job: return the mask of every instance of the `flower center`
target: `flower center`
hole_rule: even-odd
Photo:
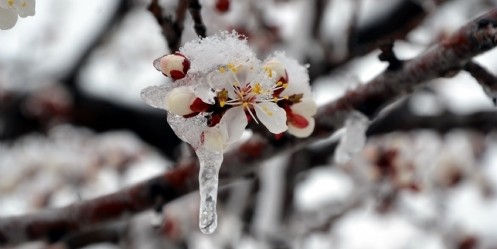
[[[290,96],[280,96],[280,93],[288,86],[287,82],[280,79],[275,80],[273,79],[274,74],[272,69],[268,67],[264,67],[263,69],[269,80],[274,81],[273,85],[267,86],[257,81],[251,81],[251,79],[245,79],[247,73],[254,69],[251,67],[238,66],[232,63],[227,64],[219,67],[217,71],[222,74],[229,73],[231,78],[228,88],[222,88],[217,94],[218,106],[225,110],[237,106],[241,106],[252,118],[257,124],[258,122],[255,115],[255,108],[262,110],[267,116],[272,116],[273,112],[263,105],[264,102],[270,102],[277,103],[282,100],[288,100]]]

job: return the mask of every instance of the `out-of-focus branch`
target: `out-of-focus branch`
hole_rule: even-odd
[[[468,71],[477,81],[480,84],[487,95],[492,98],[494,105],[497,105],[497,77],[491,73],[486,70],[485,68],[478,64],[472,61],[470,62],[469,62],[465,65],[464,70]]]
[[[177,169],[163,174],[141,183],[109,195],[104,196],[91,200],[73,204],[63,208],[47,210],[39,213],[25,216],[5,218],[0,219],[0,245],[5,244],[15,244],[28,241],[41,240],[46,240],[50,242],[58,241],[73,233],[98,224],[102,224],[108,221],[115,220],[149,209],[188,193],[196,188],[195,176],[197,167],[193,161],[185,162],[179,164]]]
[[[314,15],[311,17],[313,18],[312,22],[312,30],[311,34],[313,38],[319,40],[320,38],[320,33],[323,21],[323,19],[324,13],[328,4],[329,0],[315,0],[314,5]]]
[[[207,36],[206,35],[206,27],[203,22],[202,20],[201,11],[201,6],[199,2],[199,0],[188,0],[189,4],[188,8],[194,22],[194,29],[198,36],[203,37]]]
[[[372,118],[384,106],[401,96],[412,91],[426,81],[446,75],[448,71],[459,70],[471,60],[471,58],[496,46],[497,26],[497,8],[470,22],[454,34],[417,57],[404,63],[403,67],[394,71],[386,71],[378,76],[369,83],[349,92],[339,99],[320,108],[316,117],[316,129],[308,139],[298,139],[287,136],[279,140],[269,140],[256,136],[227,152],[220,173],[220,180],[223,184],[239,177],[256,168],[256,163],[269,158],[279,153],[300,149],[309,143],[328,136],[343,126],[348,114],[357,110]],[[42,239],[57,241],[62,237],[87,227],[118,219],[173,200],[196,189],[198,165],[190,161],[180,163],[176,168],[164,174],[126,189],[98,198],[74,204],[64,208],[46,210],[40,213],[0,219],[0,244],[13,244]]]
[[[70,236],[61,241],[68,249],[77,248],[81,248],[92,244],[101,243],[108,243],[119,244],[120,240],[126,233],[128,226],[128,222],[122,221],[111,224],[107,224],[103,226],[87,231],[83,231]]]
[[[367,84],[363,85],[352,91],[347,92],[346,95],[334,102],[321,108],[318,117],[318,123],[322,125],[340,123],[337,114],[357,110],[370,117],[374,116],[382,107],[403,95],[412,91],[426,81],[445,76],[461,70],[473,57],[494,47],[497,42],[497,9],[495,9],[476,19],[464,26],[452,35],[440,43],[433,46],[417,57],[411,60],[405,61],[400,69],[394,71],[388,70],[376,77]]]
[[[366,133],[368,138],[383,135],[392,132],[404,132],[425,129],[439,133],[444,134],[457,129],[463,129],[470,130],[485,134],[493,131],[497,131],[497,111],[484,111],[468,114],[455,114],[447,111],[435,116],[421,116],[417,115],[405,108],[399,108],[390,112],[385,116],[377,119],[370,125]],[[330,156],[338,145],[338,141],[330,141],[329,143],[315,148],[309,149],[307,153],[310,160],[308,168],[325,164],[329,162]]]
[[[391,11],[374,21],[365,26],[359,27],[355,30],[350,30],[351,33],[348,42],[348,55],[343,58],[337,59],[330,55],[327,55],[324,60],[313,64],[314,66],[310,68],[311,72],[311,78],[316,78],[321,75],[329,73],[329,71],[334,69],[347,62],[353,58],[364,55],[378,47],[378,42],[392,40],[403,39],[427,17],[429,13],[418,1],[404,0],[396,5]],[[436,0],[432,2],[437,6],[451,0]],[[331,51],[327,51],[325,54],[330,54]]]
[[[157,22],[160,26],[163,34],[167,42],[170,52],[174,52],[178,50],[181,44],[181,39],[184,27],[184,22],[186,11],[188,6],[186,0],[178,1],[178,5],[176,11],[176,16],[175,20],[170,16],[164,16],[162,8],[159,4],[158,0],[152,0],[148,7],[148,9],[152,14],[155,18]]]

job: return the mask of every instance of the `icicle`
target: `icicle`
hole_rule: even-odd
[[[369,119],[361,113],[357,112],[352,112],[348,117],[346,121],[345,128],[345,133],[342,137],[338,146],[335,152],[335,162],[340,164],[348,162],[352,157],[355,154],[362,150],[365,144],[366,140],[365,132],[369,124]]]
[[[200,201],[199,220],[199,229],[205,234],[210,234],[214,232],[217,226],[217,218],[216,205],[217,201],[218,179],[219,170],[223,160],[223,156],[222,152],[213,152],[203,148],[199,148],[196,152],[200,163],[199,182]]]

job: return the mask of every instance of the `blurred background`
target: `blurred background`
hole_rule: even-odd
[[[347,163],[338,164],[333,161],[333,150],[340,133],[292,154],[280,155],[260,164],[254,180],[240,179],[221,191],[218,230],[214,235],[202,235],[198,229],[198,198],[195,192],[166,205],[161,214],[150,211],[97,228],[104,240],[94,240],[75,236],[51,245],[43,242],[35,242],[7,248],[234,248],[393,248],[497,248],[497,133],[497,112],[491,99],[468,73],[462,71],[453,77],[434,80],[384,109],[368,129],[366,146]],[[37,0],[35,17],[20,18],[13,29],[0,31],[0,217],[26,214],[53,207],[60,207],[113,192],[168,170],[184,155],[185,148],[167,125],[165,112],[147,107],[139,98],[141,89],[165,82],[164,76],[152,66],[153,60],[171,52],[154,17],[147,9],[150,0]],[[201,12],[208,34],[234,29],[248,37],[249,43],[261,59],[273,51],[285,51],[288,55],[308,64],[315,99],[320,105],[337,99],[348,90],[365,83],[383,71],[389,65],[378,60],[380,42],[396,39],[394,50],[400,59],[413,58],[469,21],[497,5],[493,0],[201,0]],[[497,51],[493,50],[474,59],[492,72],[497,74]],[[196,38],[191,17],[186,15],[182,43]],[[161,0],[164,16],[174,16],[178,0]]]

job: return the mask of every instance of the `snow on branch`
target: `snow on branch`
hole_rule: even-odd
[[[454,34],[417,57],[404,62],[401,68],[384,72],[367,84],[347,93],[339,99],[320,108],[316,117],[316,127],[314,133],[307,139],[298,139],[287,136],[277,140],[268,140],[255,136],[224,155],[225,159],[219,177],[220,183],[224,184],[237,178],[256,168],[256,163],[269,158],[284,151],[299,149],[313,141],[328,136],[344,125],[347,117],[350,113],[360,111],[371,119],[386,105],[403,95],[412,92],[426,81],[451,74],[465,68],[473,57],[495,47],[497,42],[497,8],[470,22]],[[0,244],[15,244],[42,239],[54,242],[71,233],[99,224],[108,222],[165,204],[196,189],[197,181],[198,165],[192,161],[179,163],[173,170],[136,185],[102,197],[77,203],[63,208],[45,210],[39,213],[0,219]]]

